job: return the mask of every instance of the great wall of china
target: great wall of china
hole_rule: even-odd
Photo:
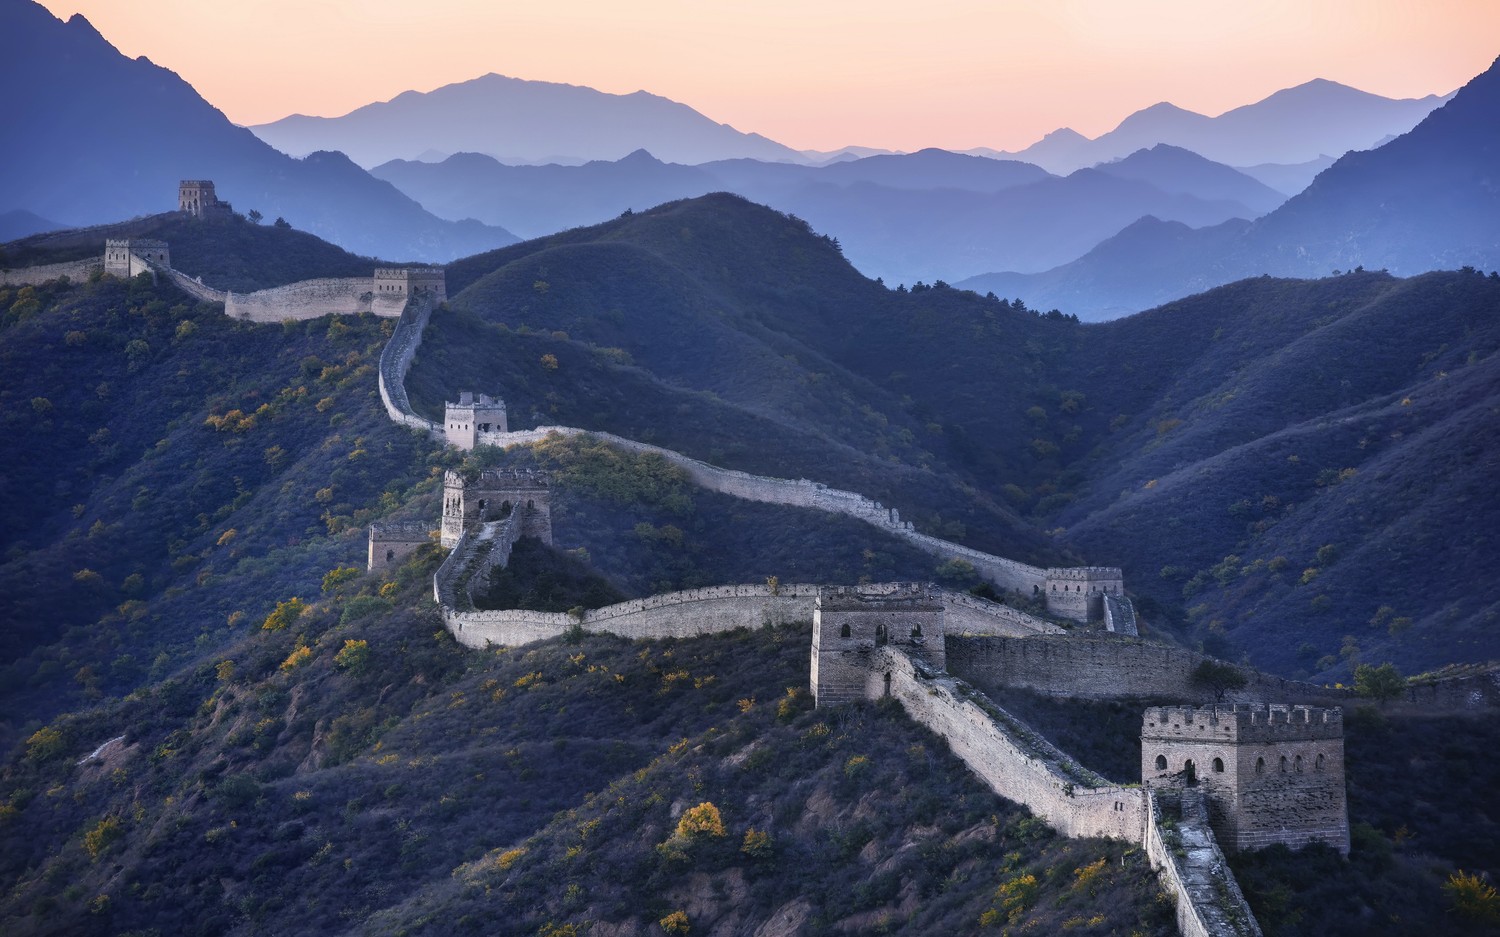
[[[1206,658],[1189,650],[1141,641],[1119,570],[1111,568],[1040,569],[923,534],[877,501],[812,482],[751,475],[603,432],[592,435],[629,451],[653,453],[679,467],[697,485],[748,500],[807,507],[857,518],[942,558],[966,558],[985,579],[1005,590],[1044,595],[1050,613],[1073,622],[1102,621],[1101,629],[1072,628],[972,596],[908,583],[839,588],[812,584],[727,585],[659,595],[575,613],[474,609],[473,593],[523,534],[551,536],[542,489],[534,480],[492,479],[505,510],[481,500],[465,502],[465,481],[452,473],[445,481],[443,533],[450,550],[434,577],[433,594],[449,630],[464,646],[513,645],[557,637],[575,629],[634,638],[688,636],[772,625],[812,622],[811,685],[819,706],[856,698],[894,698],[917,721],[946,739],[952,749],[994,793],[1026,806],[1064,835],[1114,837],[1141,847],[1175,902],[1179,929],[1190,937],[1261,934],[1217,843],[1251,820],[1260,823],[1246,843],[1330,841],[1348,852],[1347,814],[1343,804],[1342,734],[1337,711],[1263,705],[1273,700],[1340,701],[1342,693],[1252,672],[1229,708],[1148,710],[1143,727],[1143,785],[1117,785],[1087,770],[978,690],[975,683],[1083,698],[1193,697],[1190,672]],[[366,312],[398,319],[379,364],[379,394],[391,420],[451,443],[454,429],[415,413],[403,385],[435,306],[445,298],[440,269],[378,270],[369,278],[314,280],[238,296],[213,289],[171,267],[166,244],[110,241],[101,259],[0,272],[0,281],[21,284],[109,274],[163,276],[200,301],[225,304],[225,313],[257,323]],[[431,524],[409,521],[374,525],[369,532],[369,567],[394,565],[430,541]],[[589,432],[559,425],[512,431],[475,429],[469,443],[508,446]],[[1261,789],[1292,812],[1245,819],[1224,792]],[[1495,705],[1500,691],[1488,686],[1447,694],[1433,690],[1433,702],[1472,707]],[[1336,796],[1337,809],[1303,822],[1295,807],[1298,792],[1315,787],[1323,803]],[[211,183],[185,181],[180,208],[192,212],[207,185],[207,204],[214,210]],[[1326,764],[1319,750],[1316,773],[1301,771],[1303,748],[1333,745]],[[1190,746],[1174,741],[1184,725],[1206,732]],[[1265,773],[1268,756],[1280,759],[1281,771]],[[1297,771],[1286,769],[1296,751]]]

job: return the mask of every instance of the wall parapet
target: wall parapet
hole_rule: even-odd
[[[431,314],[433,306],[429,298],[420,296],[407,303],[396,322],[392,335],[382,350],[378,368],[378,383],[381,399],[389,417],[394,421],[426,433],[437,435],[442,431],[438,425],[417,415],[412,408],[403,385]]]
[[[1194,668],[1212,658],[1187,649],[1108,633],[1070,634],[1066,635],[994,636],[949,636],[948,667],[961,676],[980,685],[1006,685],[1056,696],[1090,699],[1150,698],[1202,699],[1205,691],[1191,681]],[[1244,688],[1225,693],[1231,702],[1269,702],[1291,700],[1336,704],[1350,696],[1349,692],[1260,673],[1247,668],[1244,672],[1249,681]]]
[[[1262,932],[1235,879],[1209,825],[1206,806],[1200,793],[1193,791],[1165,793],[1150,791],[1146,794],[1148,809],[1144,848],[1165,888],[1175,898],[1177,923],[1183,937],[1262,937]],[[1180,807],[1180,817],[1169,822],[1163,813],[1163,798],[1175,799],[1171,805]]]
[[[65,277],[74,282],[86,280],[95,272],[103,269],[103,260],[97,257],[91,259],[10,269],[0,270],[0,284],[19,286],[39,286]]]
[[[934,670],[896,648],[877,648],[872,655],[866,695],[874,699],[888,694],[899,701],[911,717],[945,738],[955,752],[995,794],[1024,805],[1064,836],[1116,838],[1138,845],[1144,841],[1146,800],[1143,788],[1114,785],[1077,763],[1037,733],[966,683],[944,672]]]

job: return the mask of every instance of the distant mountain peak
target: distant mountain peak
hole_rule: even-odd
[[[315,120],[291,117],[249,129],[278,150],[294,155],[318,149],[340,149],[361,165],[376,166],[395,159],[410,160],[427,150],[484,152],[510,164],[576,164],[596,160],[614,161],[643,148],[663,162],[695,165],[716,160],[745,157],[771,161],[806,162],[799,153],[774,141],[711,119],[686,104],[642,90],[618,94],[579,85],[532,80],[490,73],[427,91],[406,91],[389,100],[367,104],[338,117]],[[404,127],[404,133],[391,134],[392,125]]]

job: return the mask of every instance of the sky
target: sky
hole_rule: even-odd
[[[682,102],[714,119],[800,149],[831,150],[848,144],[912,151],[923,147],[1020,149],[1062,125],[1096,137],[1136,110],[1164,100],[1211,116],[1318,77],[1394,98],[1450,93],[1500,56],[1500,0],[1004,0],[527,0],[238,0],[44,0],[43,5],[62,19],[81,12],[121,52],[173,69],[237,123],[253,126],[295,113],[332,117],[409,90],[425,91],[488,73],[587,86],[618,94],[644,90]]]

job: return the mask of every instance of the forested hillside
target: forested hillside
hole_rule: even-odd
[[[736,468],[826,481],[876,496],[931,532],[1023,558],[1035,554],[1011,511],[1050,533],[1055,550],[1123,567],[1150,624],[1223,655],[1304,677],[1344,679],[1357,661],[1394,661],[1410,672],[1500,653],[1484,569],[1496,559],[1491,501],[1481,493],[1500,456],[1487,428],[1493,423],[1495,351],[1500,340],[1500,278],[1468,270],[1408,279],[1363,271],[1320,280],[1250,279],[1111,324],[1093,325],[937,284],[892,290],[857,276],[832,243],[798,221],[720,194],[679,203],[462,261],[449,271],[457,315],[437,318],[412,376],[419,403],[436,415],[439,400],[469,386],[508,397],[514,424],[565,423],[643,438]],[[989,516],[960,513],[952,482],[975,504],[993,503]],[[1476,584],[1468,589],[1433,589],[1437,582]]]

